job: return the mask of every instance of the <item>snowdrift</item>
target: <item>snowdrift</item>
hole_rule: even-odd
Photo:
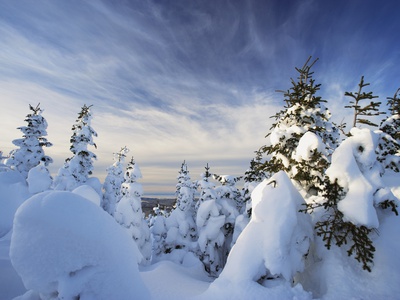
[[[22,279],[25,286],[29,291],[26,295],[27,299],[35,299],[32,295],[40,295],[42,299],[82,299],[149,299],[149,294],[139,274],[138,265],[141,255],[136,245],[124,229],[116,223],[114,219],[95,204],[79,195],[70,192],[58,191],[50,191],[35,195],[22,204],[15,216],[10,249],[10,256],[12,264]]]

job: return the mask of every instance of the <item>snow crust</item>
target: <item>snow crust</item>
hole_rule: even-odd
[[[35,195],[26,201],[18,210],[15,217],[10,249],[10,258],[15,269],[21,277],[26,288],[32,291],[26,296],[32,298],[32,294],[40,295],[42,299],[98,299],[149,299],[149,294],[139,274],[138,265],[141,255],[136,245],[123,229],[117,224],[113,218],[92,202],[74,193],[59,191],[50,191]]]

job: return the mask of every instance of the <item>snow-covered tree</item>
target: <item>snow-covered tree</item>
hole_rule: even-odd
[[[244,184],[241,193],[242,198],[245,204],[247,216],[250,217],[251,215],[251,193],[257,184],[258,184],[268,177],[270,177],[266,173],[262,171],[262,152],[258,150],[259,151],[255,151],[256,156],[250,162],[249,170],[248,168],[243,176]]]
[[[350,108],[354,109],[354,114],[353,118],[352,127],[356,127],[359,124],[363,124],[371,126],[378,127],[379,126],[368,119],[364,118],[366,117],[377,116],[385,113],[378,110],[381,102],[372,101],[379,96],[374,96],[372,92],[365,92],[361,90],[365,87],[371,84],[367,83],[364,83],[364,76],[362,76],[358,85],[358,91],[353,93],[354,92],[345,92],[345,96],[348,96],[354,99],[350,101],[350,105],[344,107],[346,108]],[[369,103],[364,106],[360,105],[362,100],[371,100]]]
[[[201,175],[202,179],[197,182],[200,189],[200,198],[198,203],[199,205],[197,210],[196,223],[198,234],[199,257],[208,273],[213,276],[217,276],[222,270],[224,262],[223,263],[222,249],[225,239],[223,227],[225,223],[225,216],[221,211],[221,207],[217,202],[217,195],[214,189],[215,185],[210,181],[211,175],[208,164],[205,168],[206,172]]]
[[[388,97],[388,101],[390,114],[382,121],[379,127],[381,131],[381,139],[378,145],[377,151],[378,155],[378,159],[383,165],[387,169],[391,169],[396,172],[400,172],[400,96],[399,98],[400,89],[398,89],[393,97]]]
[[[196,251],[197,241],[197,237],[195,219],[195,214],[193,209],[194,191],[193,185],[185,162],[184,161],[177,177],[179,183],[176,185],[177,191],[177,201],[174,209],[166,220],[167,235],[165,240],[166,244],[166,253],[172,253],[168,256],[173,260],[182,263],[185,256],[189,251],[193,253]]]
[[[166,218],[170,215],[158,205],[153,208],[154,216],[149,216],[149,224],[151,233],[152,241],[152,262],[156,262],[163,258],[165,253],[167,253],[167,246],[165,241],[167,236]]]
[[[125,180],[121,186],[121,191],[122,197],[116,207],[116,210],[114,216],[117,222],[127,229],[140,250],[143,256],[142,264],[145,265],[149,264],[151,260],[151,242],[149,225],[143,217],[141,202],[141,198],[143,194],[143,189],[141,184],[137,180],[143,177],[138,166],[132,158],[126,169],[124,177]]]
[[[5,164],[18,171],[26,178],[27,178],[29,170],[37,166],[42,161],[45,167],[52,162],[52,159],[44,154],[43,147],[49,147],[53,145],[44,137],[47,135],[47,127],[48,125],[46,120],[42,115],[43,110],[40,107],[40,103],[35,107],[29,105],[31,112],[25,117],[25,122],[27,122],[27,126],[18,127],[17,129],[21,130],[24,138],[13,140],[13,144],[19,148],[11,151],[8,158],[5,160]]]
[[[84,105],[81,110],[75,123],[72,127],[73,133],[70,140],[71,144],[70,149],[74,156],[66,160],[63,166],[59,171],[54,183],[55,189],[62,190],[72,190],[78,186],[86,183],[93,170],[93,162],[96,158],[96,155],[92,152],[88,150],[88,146],[92,146],[97,147],[93,140],[93,137],[97,137],[97,133],[91,126],[92,115],[90,109],[93,106],[88,106]]]
[[[331,116],[330,111],[322,104],[327,101],[316,95],[320,88],[320,84],[316,84],[312,76],[311,68],[317,60],[309,64],[311,56],[306,62],[302,68],[295,68],[299,74],[298,81],[291,79],[292,87],[286,92],[284,92],[285,99],[285,103],[284,109],[280,111],[273,116],[276,121],[271,128],[272,132],[266,136],[270,136],[270,145],[264,146],[259,150],[270,157],[262,166],[262,170],[270,174],[283,170],[289,174],[290,178],[295,179],[306,192],[313,191],[318,192],[323,179],[323,173],[328,164],[329,158],[332,152],[337,146],[339,138],[339,130],[329,121]],[[324,154],[316,150],[312,155],[313,159],[304,161],[299,157],[293,157],[298,146],[301,138],[307,132],[311,132],[320,138],[324,146]]]
[[[229,255],[226,265],[220,276],[215,282],[238,284],[252,281],[265,285],[275,286],[281,284],[290,290],[295,274],[304,270],[304,256],[308,253],[310,242],[313,238],[313,231],[310,216],[299,212],[300,207],[306,203],[284,171],[280,171],[269,180],[265,180],[255,188],[252,194],[253,212],[250,222],[243,231],[241,237],[237,242]]]
[[[225,223],[223,229],[224,234],[225,238],[223,246],[221,249],[221,251],[223,266],[234,243],[233,235],[235,234],[235,239],[237,234],[238,233],[234,233],[235,226],[238,231],[239,227],[236,224],[236,220],[239,215],[244,212],[245,208],[243,199],[239,190],[236,186],[236,184],[243,176],[219,175],[214,174],[212,177],[221,183],[221,185],[215,188],[217,195],[217,202],[221,207],[221,212],[225,217]]]
[[[334,245],[344,248],[349,256],[353,256],[356,260],[360,262],[365,270],[371,271],[375,249],[371,237],[372,232],[378,229],[380,223],[379,216],[385,216],[378,211],[389,208],[397,215],[398,200],[384,184],[381,177],[383,167],[379,162],[375,151],[379,140],[379,134],[366,128],[360,129],[353,127],[350,132],[350,137],[343,141],[333,154],[331,165],[327,170],[321,199],[307,204],[307,210],[316,216],[315,228],[317,235],[322,237],[328,250]]]
[[[110,215],[114,215],[116,205],[121,198],[121,186],[124,181],[124,162],[126,155],[129,151],[128,147],[123,147],[120,151],[114,154],[114,161],[113,165],[107,168],[107,175],[103,185],[104,193],[101,205],[103,209],[109,213]]]

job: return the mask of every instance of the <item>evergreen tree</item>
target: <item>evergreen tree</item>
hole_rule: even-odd
[[[353,257],[361,263],[364,270],[371,271],[375,249],[370,235],[378,228],[380,223],[379,218],[386,215],[377,211],[390,208],[397,215],[398,200],[384,184],[380,178],[382,168],[377,159],[375,151],[378,141],[377,137],[379,133],[373,132],[366,128],[362,129],[352,128],[350,137],[343,141],[333,154],[331,166],[327,169],[322,196],[322,200],[308,202],[306,211],[312,213],[317,209],[315,226],[316,234],[322,237],[328,250],[335,245],[346,249],[348,255]]]
[[[120,151],[114,154],[114,164],[107,169],[107,175],[105,181],[103,185],[104,193],[101,206],[106,211],[111,215],[114,215],[116,205],[119,201],[121,197],[121,191],[120,193],[121,186],[124,181],[124,162],[126,155],[129,151],[128,147],[123,147]]]
[[[233,239],[235,224],[237,218],[243,211],[245,209],[243,199],[238,188],[236,187],[236,183],[243,177],[241,176],[236,177],[228,175],[218,175],[214,174],[212,177],[221,183],[221,185],[215,188],[217,195],[217,202],[221,208],[221,212],[225,217],[225,222],[223,227],[224,239],[224,243],[221,248],[221,255],[222,265],[225,265],[228,256],[231,249],[233,245]]]
[[[92,115],[90,109],[93,106],[88,106],[84,105],[81,110],[75,123],[72,127],[73,133],[70,140],[71,144],[70,149],[74,157],[66,159],[66,160],[63,166],[59,171],[58,175],[55,181],[55,189],[64,190],[72,190],[78,186],[86,183],[93,170],[93,160],[97,159],[96,155],[92,152],[88,150],[88,146],[92,146],[97,147],[93,140],[93,137],[97,137],[97,133],[91,126]]]
[[[177,197],[176,206],[166,220],[167,235],[165,240],[166,244],[166,253],[171,253],[170,257],[177,262],[182,263],[185,256],[188,252],[196,252],[197,238],[195,219],[195,213],[193,209],[194,190],[186,164],[184,161],[177,177],[179,183],[176,185],[177,191]]]
[[[168,253],[166,241],[167,234],[166,221],[167,216],[168,218],[168,213],[164,210],[162,210],[159,205],[153,208],[154,216],[149,217],[149,223],[152,239],[152,262],[156,262],[163,258],[166,253]]]
[[[332,152],[337,146],[339,138],[339,130],[329,120],[331,115],[329,110],[322,104],[327,101],[316,95],[320,88],[320,84],[316,84],[312,76],[311,68],[317,60],[310,63],[311,56],[306,62],[302,68],[295,68],[299,75],[297,81],[291,79],[292,87],[284,93],[285,108],[273,116],[276,121],[271,128],[270,139],[271,145],[261,147],[260,151],[271,157],[261,166],[261,170],[269,174],[274,174],[281,170],[286,171],[290,178],[297,180],[306,191],[313,190],[318,191],[322,182],[323,172],[326,167]],[[293,157],[299,144],[299,141],[306,132],[314,133],[321,141],[323,148],[314,153],[312,159],[305,160],[303,159],[298,160]]]
[[[144,220],[142,211],[141,198],[143,194],[143,189],[141,184],[136,181],[143,177],[140,170],[132,157],[126,169],[124,177],[125,181],[121,186],[121,191],[122,197],[117,206],[114,216],[117,222],[127,229],[127,230],[137,245],[143,256],[142,264],[145,265],[149,264],[151,260],[151,248],[150,231],[148,223]]]
[[[215,185],[210,181],[211,175],[208,164],[205,168],[206,172],[202,174],[202,179],[198,181],[198,185],[200,188],[200,197],[196,220],[196,224],[199,236],[198,240],[199,252],[199,257],[208,273],[213,276],[217,276],[221,271],[223,267],[222,247],[224,243],[225,239],[223,228],[225,221],[225,216],[221,211],[221,207],[217,202],[217,196],[214,189]]]
[[[46,120],[42,115],[43,110],[40,107],[40,103],[35,107],[29,105],[31,112],[25,117],[25,122],[27,122],[27,126],[18,127],[17,129],[21,130],[23,134],[23,138],[14,140],[13,144],[20,148],[10,151],[9,158],[5,160],[5,164],[21,173],[26,178],[27,178],[29,170],[37,166],[41,161],[46,167],[53,161],[50,157],[45,155],[44,152],[43,147],[49,147],[53,145],[44,137],[48,134],[46,130],[48,125]]]
[[[388,101],[390,114],[381,123],[379,128],[382,132],[377,150],[378,155],[378,159],[383,165],[387,169],[393,169],[396,173],[400,171],[400,105],[400,99],[399,95],[400,91],[400,87],[396,92],[393,97],[387,97]]]
[[[365,118],[366,117],[377,116],[385,113],[379,111],[380,102],[373,101],[373,99],[379,98],[371,92],[365,92],[361,90],[365,87],[371,84],[364,82],[364,76],[362,76],[358,85],[358,91],[353,93],[354,92],[345,92],[345,96],[348,96],[354,99],[349,101],[351,105],[345,106],[345,108],[350,108],[354,109],[354,113],[352,127],[356,127],[358,123],[359,124],[363,124],[375,127],[378,127],[378,125]],[[372,100],[366,105],[361,107],[361,100]]]
[[[244,184],[241,193],[244,202],[246,207],[245,209],[248,219],[251,215],[252,206],[251,201],[251,193],[257,184],[261,182],[266,178],[271,177],[262,170],[262,152],[259,150],[255,151],[256,155],[250,162],[249,170],[248,168],[243,176]]]

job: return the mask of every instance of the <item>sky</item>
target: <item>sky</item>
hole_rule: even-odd
[[[273,121],[270,117],[284,106],[283,95],[275,90],[290,89],[290,78],[296,78],[295,67],[301,67],[309,56],[319,59],[313,68],[315,81],[321,84],[319,95],[328,101],[326,105],[332,112],[332,121],[350,123],[352,111],[343,108],[350,100],[344,96],[344,91],[355,91],[362,75],[370,85],[368,89],[378,95],[383,107],[388,96],[392,96],[400,85],[399,1],[344,0],[332,1],[305,0],[191,1],[185,0],[163,1],[146,0],[94,1],[85,0],[55,1],[12,1],[0,0],[0,150],[6,153],[15,148],[11,141],[22,136],[17,127],[26,125],[23,120],[29,112],[29,104],[40,104],[48,124],[48,138],[54,145],[44,151],[55,160],[50,169],[54,175],[67,157],[71,157],[70,144],[71,128],[83,104],[92,105],[92,126],[97,132],[97,149],[91,149],[97,156],[94,175],[103,180],[106,175],[106,168],[113,163],[113,154],[126,145],[142,171],[145,195],[174,193],[178,172],[184,159],[193,180],[199,179],[207,162],[215,174],[243,175],[256,150],[269,142],[265,137]]]

